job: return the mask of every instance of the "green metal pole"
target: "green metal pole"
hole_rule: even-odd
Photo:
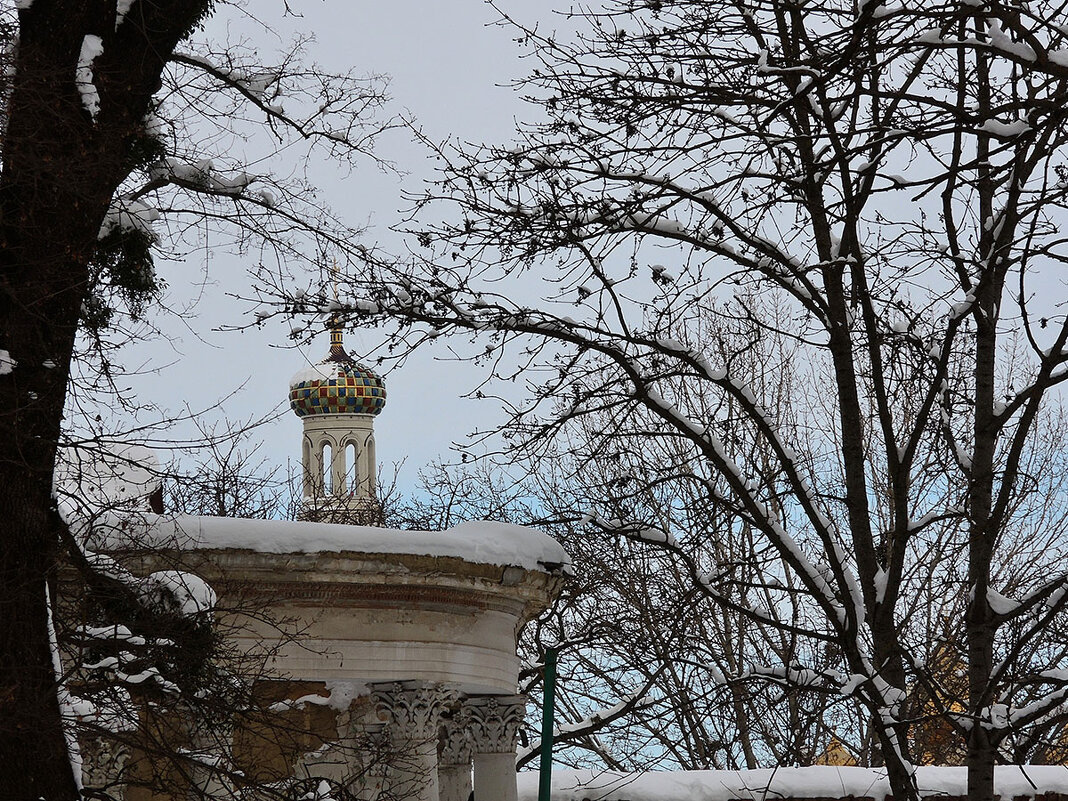
[[[557,648],[547,648],[545,654],[543,685],[544,692],[539,775],[539,788],[538,801],[550,801],[551,791],[551,785],[554,709],[556,676]]]

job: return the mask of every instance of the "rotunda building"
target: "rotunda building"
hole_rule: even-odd
[[[232,740],[189,773],[203,798],[233,799],[242,793],[242,782],[284,789],[290,798],[320,797],[325,786],[333,798],[408,801],[468,801],[516,801],[516,741],[523,722],[527,698],[517,694],[520,665],[516,644],[523,625],[547,607],[559,593],[569,571],[569,558],[557,542],[540,531],[497,522],[469,521],[442,532],[384,529],[376,489],[375,417],[383,410],[387,394],[381,377],[345,353],[340,328],[333,327],[328,358],[293,375],[288,394],[292,410],[301,419],[302,499],[297,521],[265,520],[150,513],[94,515],[87,529],[91,549],[114,554],[136,577],[170,572],[211,588],[213,618],[237,653],[268,659],[271,670],[253,681],[259,712],[280,725],[233,727]],[[131,785],[117,795],[127,801],[176,801],[186,790],[163,796]],[[125,755],[128,776],[156,775],[155,762],[133,751]],[[190,731],[190,748],[203,750]]]

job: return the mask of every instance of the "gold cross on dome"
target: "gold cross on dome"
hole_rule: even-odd
[[[341,317],[336,311],[331,315],[330,328],[330,347],[331,355],[338,356],[344,355],[342,343],[342,332]],[[338,285],[338,268],[336,258],[333,261],[331,271],[333,291],[335,304],[339,306]]]

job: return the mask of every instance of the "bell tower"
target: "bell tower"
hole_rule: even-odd
[[[291,408],[303,421],[302,462],[303,468],[303,499],[298,517],[303,520],[375,526],[381,522],[381,508],[376,495],[377,466],[373,422],[385,405],[386,391],[381,377],[349,356],[343,347],[340,323],[335,318],[332,322],[330,351],[326,359],[299,372],[291,378],[289,394]]]

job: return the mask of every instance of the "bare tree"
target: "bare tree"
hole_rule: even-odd
[[[1068,56],[1062,5],[990,2],[906,7],[884,2],[733,2],[726,0],[613,0],[560,16],[559,31],[513,25],[538,64],[525,88],[544,114],[512,146],[438,150],[444,170],[412,226],[425,251],[404,265],[376,264],[375,281],[353,280],[353,317],[400,320],[405,347],[455,331],[478,337],[477,359],[503,380],[523,377],[531,394],[509,430],[508,447],[555,459],[557,443],[588,414],[631,423],[648,438],[668,440],[708,468],[708,475],[671,471],[655,480],[693,484],[695,496],[723,511],[732,530],[752,532],[761,605],[731,595],[732,570],[704,566],[661,520],[590,513],[590,529],[674,553],[695,591],[803,644],[785,661],[744,666],[750,678],[856,699],[870,720],[875,758],[886,766],[896,798],[916,798],[912,729],[931,719],[946,725],[966,750],[969,798],[992,799],[994,764],[1064,715],[1068,684],[1059,668],[1068,579],[1063,569],[1064,513],[1055,489],[1064,453],[1046,438],[1068,368],[1068,324],[1057,302],[1056,269],[1068,255],[1059,225],[1064,208]],[[757,330],[789,341],[810,402],[794,421],[781,419],[762,384],[708,345],[708,329],[721,314],[751,320]],[[932,590],[956,610],[954,651],[966,679],[949,681],[932,638],[916,636],[917,597]],[[740,461],[727,445],[736,439],[767,458]],[[774,296],[774,315],[749,306],[751,296]],[[773,376],[785,358],[771,355],[763,375]],[[604,459],[611,440],[583,456]],[[810,660],[829,650],[835,667]]]
[[[257,454],[261,444],[253,441],[256,423],[221,426],[194,421],[202,437],[180,453],[184,458],[167,471],[163,507],[171,513],[261,519],[286,517],[291,503],[292,486],[289,475],[283,476],[281,467],[271,465]]]
[[[716,481],[713,473],[675,440],[647,436],[655,422],[642,413],[629,420],[619,420],[611,412],[586,414],[557,445],[554,458],[519,461],[516,454],[425,471],[419,493],[394,512],[400,526],[439,528],[473,517],[544,527],[565,545],[574,562],[574,576],[553,608],[527,630],[521,645],[530,669],[523,674],[524,691],[537,696],[545,647],[559,651],[559,723],[557,760],[580,768],[594,764],[637,772],[653,765],[680,769],[751,768],[782,764],[812,764],[822,757],[832,736],[849,744],[859,764],[867,763],[866,731],[853,699],[747,680],[744,667],[773,653],[783,662],[797,658],[798,641],[787,633],[760,626],[730,606],[715,604],[693,586],[687,564],[667,550],[653,550],[634,540],[590,536],[589,511],[597,508],[605,518],[655,520],[703,571],[731,571],[725,586],[735,604],[772,604],[763,587],[751,528],[731,529],[729,514],[703,496],[702,483]],[[742,333],[744,322],[708,333],[709,347],[721,356],[734,355],[738,369],[758,378],[771,351],[781,345],[768,336],[754,343]],[[801,390],[787,373],[767,377],[766,393],[785,420]],[[726,445],[736,460],[750,462],[762,457],[737,439]],[[519,766],[538,758],[538,733],[532,727]],[[835,662],[832,653],[809,653],[805,659],[829,667]],[[683,475],[700,475],[698,483],[676,479]]]
[[[312,263],[327,245],[353,253],[359,234],[336,221],[314,198],[314,188],[293,176],[292,159],[325,156],[349,165],[369,154],[373,137],[394,123],[378,115],[385,99],[381,79],[329,74],[307,60],[306,42],[298,42],[275,63],[264,62],[253,42],[224,47],[197,40],[199,26],[218,4],[202,0],[127,3],[41,0],[4,6],[0,27],[4,40],[0,140],[0,504],[4,512],[0,548],[0,784],[11,799],[74,799],[79,793],[68,753],[49,632],[51,608],[45,586],[69,558],[87,588],[118,594],[135,607],[139,599],[107,579],[69,533],[52,497],[53,470],[71,374],[93,375],[106,390],[113,379],[107,350],[129,318],[142,318],[160,289],[153,267],[154,257],[185,253],[207,229],[228,246],[267,259]],[[238,159],[241,153],[256,161],[255,173]]]

